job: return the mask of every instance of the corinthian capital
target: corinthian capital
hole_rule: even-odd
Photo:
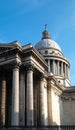
[[[27,71],[32,70],[33,72],[34,68],[34,65],[29,63],[26,65],[26,69]]]

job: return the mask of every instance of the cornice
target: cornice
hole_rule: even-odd
[[[39,63],[45,67],[49,67],[48,66],[43,56],[41,55],[40,54],[32,45],[31,47],[24,50],[23,51],[23,57],[33,56]]]
[[[63,101],[67,101],[70,100],[68,101],[74,100],[75,102],[75,88],[74,87],[70,87],[65,89],[64,88],[63,94],[62,92],[61,98]]]
[[[63,92],[65,93],[69,93],[67,94],[71,93],[69,94],[74,93],[75,93],[75,87],[71,87],[70,85],[69,89],[67,86],[66,90],[65,88]]]
[[[5,52],[0,53],[0,57],[6,56],[4,57],[9,56],[12,54],[12,55],[16,53],[20,53],[21,55],[22,51],[22,50],[18,48],[20,47],[15,47],[17,48],[13,48],[9,50],[3,51]]]
[[[40,50],[44,50],[49,49],[47,50],[52,50],[52,49],[57,51],[61,53],[63,56],[63,52],[60,51],[60,50],[50,47],[52,48],[49,47],[47,48],[42,48],[37,50],[39,51]]]
[[[68,95],[64,95],[60,97],[62,98],[61,99],[64,101],[75,101],[75,95],[70,95],[66,96]]]
[[[48,58],[50,58],[51,60],[51,58],[56,60],[57,59],[60,61],[64,62],[64,61],[68,63],[69,67],[70,65],[70,64],[68,60],[69,59],[67,59],[64,57],[59,56],[55,55],[43,55],[43,57]]]
[[[53,76],[48,76],[48,85],[49,85],[55,88],[57,87],[57,88],[62,91],[66,88],[64,86],[59,83],[57,79]]]

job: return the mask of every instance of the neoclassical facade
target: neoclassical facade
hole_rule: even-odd
[[[38,126],[59,125],[74,125],[75,123],[75,87],[71,86],[70,79],[70,64],[63,54],[61,49],[57,43],[51,39],[48,30],[44,30],[42,34],[42,39],[33,48],[32,44],[29,44],[22,46],[21,45],[18,41],[14,41],[10,43],[4,44],[0,44],[0,125],[3,126]]]

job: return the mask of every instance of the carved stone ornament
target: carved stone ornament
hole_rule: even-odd
[[[26,68],[27,71],[32,70],[33,71],[34,70],[34,66],[32,64],[28,64],[27,63]]]
[[[61,99],[65,101],[69,101],[68,100],[70,101],[73,100],[75,101],[75,96],[61,96]]]

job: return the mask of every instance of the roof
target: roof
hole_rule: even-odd
[[[42,32],[42,37],[41,41],[38,42],[35,46],[35,47],[37,50],[45,48],[49,49],[47,48],[53,48],[58,50],[61,51],[61,49],[59,45],[57,44],[59,43],[57,43],[53,40],[50,38],[50,32],[49,34],[48,30],[46,30]]]

